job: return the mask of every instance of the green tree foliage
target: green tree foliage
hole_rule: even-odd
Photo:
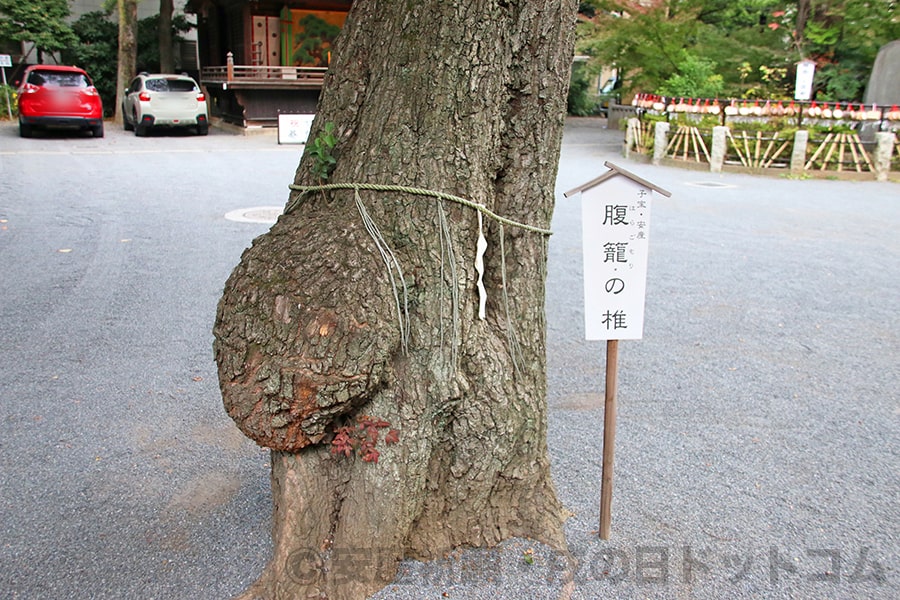
[[[137,45],[138,45],[137,64],[137,71],[160,72],[161,66],[159,41],[160,19],[159,14],[139,20],[138,24]],[[182,34],[190,30],[192,26],[183,15],[177,15],[172,18],[172,38],[175,43],[183,39]]]
[[[786,10],[782,20],[773,22],[773,28],[790,33],[798,53],[795,58],[809,58],[817,62],[817,72],[815,84],[816,98],[824,100],[855,100],[861,97],[879,48],[889,42],[900,38],[900,12],[896,0],[808,0],[809,14],[802,31],[796,31],[793,11]]]
[[[84,14],[71,25],[78,40],[63,52],[63,59],[65,63],[78,65],[88,71],[103,101],[105,114],[112,114],[116,91],[118,39],[118,27],[104,12],[95,11]]]
[[[70,64],[75,64],[87,70],[90,74],[103,100],[105,112],[109,115],[114,112],[116,92],[118,40],[118,26],[110,17],[109,12],[95,11],[83,15],[72,24],[76,41],[63,52],[63,62]],[[153,16],[138,21],[138,69],[150,72],[159,71],[158,16]],[[173,19],[173,35],[188,31],[191,26],[182,15]]]
[[[614,66],[619,69],[621,78],[625,81],[625,91],[654,89],[658,84],[677,73],[679,62],[684,59],[684,50],[692,46],[700,33],[696,10],[671,10],[667,3],[645,8],[637,3],[615,0],[596,0],[596,17],[583,20],[578,25],[579,42],[576,50],[593,58],[588,67]]]
[[[698,19],[704,23],[726,34],[732,34],[747,30],[758,31],[760,26],[767,26],[772,18],[772,14],[784,9],[785,5],[784,0],[708,0],[701,2],[694,2],[698,8]]]
[[[741,78],[739,68],[745,61],[755,65],[754,70],[760,66],[783,67],[788,61],[783,32],[777,32],[767,26],[774,0],[748,0],[735,2],[690,0],[657,0],[651,4],[617,0],[592,0],[596,7],[594,19],[582,19],[579,28],[579,51],[592,57],[592,62],[598,69],[601,65],[618,67],[625,92],[642,91],[658,91],[665,81],[668,89],[675,87],[686,95],[705,96],[711,91],[741,96],[743,89],[753,87],[759,78]],[[700,73],[714,64],[715,73]]]
[[[571,73],[567,99],[567,110],[568,114],[578,116],[589,116],[595,114],[597,110],[597,105],[596,96],[588,92],[591,85],[591,79],[583,63],[574,63]]]
[[[0,84],[0,120],[7,120],[10,114],[14,117],[17,115],[16,90],[13,86]]]
[[[687,54],[677,67],[677,72],[664,81],[658,89],[663,94],[667,96],[692,97],[704,97],[709,98],[719,96],[724,90],[724,81],[722,76],[716,73],[716,63]]]
[[[675,89],[693,96],[707,96],[709,80],[697,69],[703,65],[713,65],[722,82],[721,94],[736,97],[787,96],[793,85],[794,65],[801,59],[812,58],[818,65],[815,87],[818,97],[824,100],[859,100],[878,50],[885,43],[900,38],[900,19],[897,0],[652,0],[582,0],[578,51],[591,57],[591,68],[597,70],[602,66],[619,68],[625,91],[670,93]]]
[[[744,61],[739,68],[742,92],[741,96],[745,98],[768,99],[774,99],[789,98],[793,91],[793,82],[789,81],[787,76],[788,70],[787,65],[783,67],[772,67],[762,64],[756,68],[748,61]]]
[[[67,0],[0,0],[0,39],[16,42],[33,42],[39,53],[61,51],[76,41],[71,28],[64,21],[70,15]]]

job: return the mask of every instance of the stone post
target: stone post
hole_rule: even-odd
[[[233,81],[234,77],[234,57],[233,53],[229,51],[226,56],[226,80],[229,82]]]
[[[873,154],[873,167],[877,181],[887,181],[890,170],[892,157],[896,141],[896,135],[892,132],[879,132],[874,135],[876,144]]]
[[[656,165],[660,164],[665,155],[668,144],[668,132],[670,128],[670,123],[661,121],[655,124],[654,137],[654,147],[653,151],[652,164]]]
[[[727,143],[727,134],[730,128],[723,126],[713,127],[712,142],[710,157],[710,172],[721,172],[723,166],[726,153]]]
[[[806,164],[806,157],[809,134],[808,130],[799,130],[795,133],[793,149],[791,156],[790,170],[792,174],[798,174],[803,172]]]
[[[626,126],[625,144],[624,151],[624,157],[629,159],[632,148],[635,144],[635,130],[639,130],[640,126],[640,120],[637,118],[628,118]]]

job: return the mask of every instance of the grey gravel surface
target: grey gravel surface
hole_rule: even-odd
[[[558,496],[573,514],[565,526],[572,561],[533,540],[510,540],[496,550],[468,550],[434,563],[404,562],[395,582],[374,597],[379,599],[808,598],[900,598],[900,187],[890,183],[792,180],[653,167],[620,158],[621,133],[605,130],[603,120],[573,118],[567,125],[557,190],[548,283],[549,444]],[[242,437],[221,410],[211,352],[211,325],[222,284],[244,248],[269,225],[226,220],[229,211],[284,203],[300,147],[277,146],[273,137],[159,135],[138,139],[110,127],[102,140],[57,135],[22,141],[8,123],[0,128],[0,599],[226,599],[246,588],[265,563],[269,549],[270,501],[267,454]],[[620,342],[618,428],[612,538],[597,539],[605,345],[582,340],[580,200],[560,194],[604,172],[607,159],[672,192],[654,203],[644,340]]]

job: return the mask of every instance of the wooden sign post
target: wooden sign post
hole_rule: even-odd
[[[582,196],[585,318],[586,340],[607,340],[605,401],[599,533],[602,539],[609,539],[610,534],[615,434],[617,407],[618,340],[642,338],[643,328],[651,201],[654,192],[669,197],[670,193],[606,161],[607,173],[564,194],[567,198],[579,192]]]
[[[606,381],[604,405],[604,417],[600,511],[600,520],[599,531],[601,539],[609,540],[611,523],[611,509],[613,482],[613,470],[617,404],[616,400],[617,384],[618,340],[607,340],[606,371]]]

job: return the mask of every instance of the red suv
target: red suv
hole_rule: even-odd
[[[27,68],[23,76],[22,82],[18,89],[18,106],[20,135],[24,138],[31,137],[36,128],[73,128],[91,131],[94,137],[104,137],[102,100],[85,70],[75,67],[48,65],[35,65]]]

